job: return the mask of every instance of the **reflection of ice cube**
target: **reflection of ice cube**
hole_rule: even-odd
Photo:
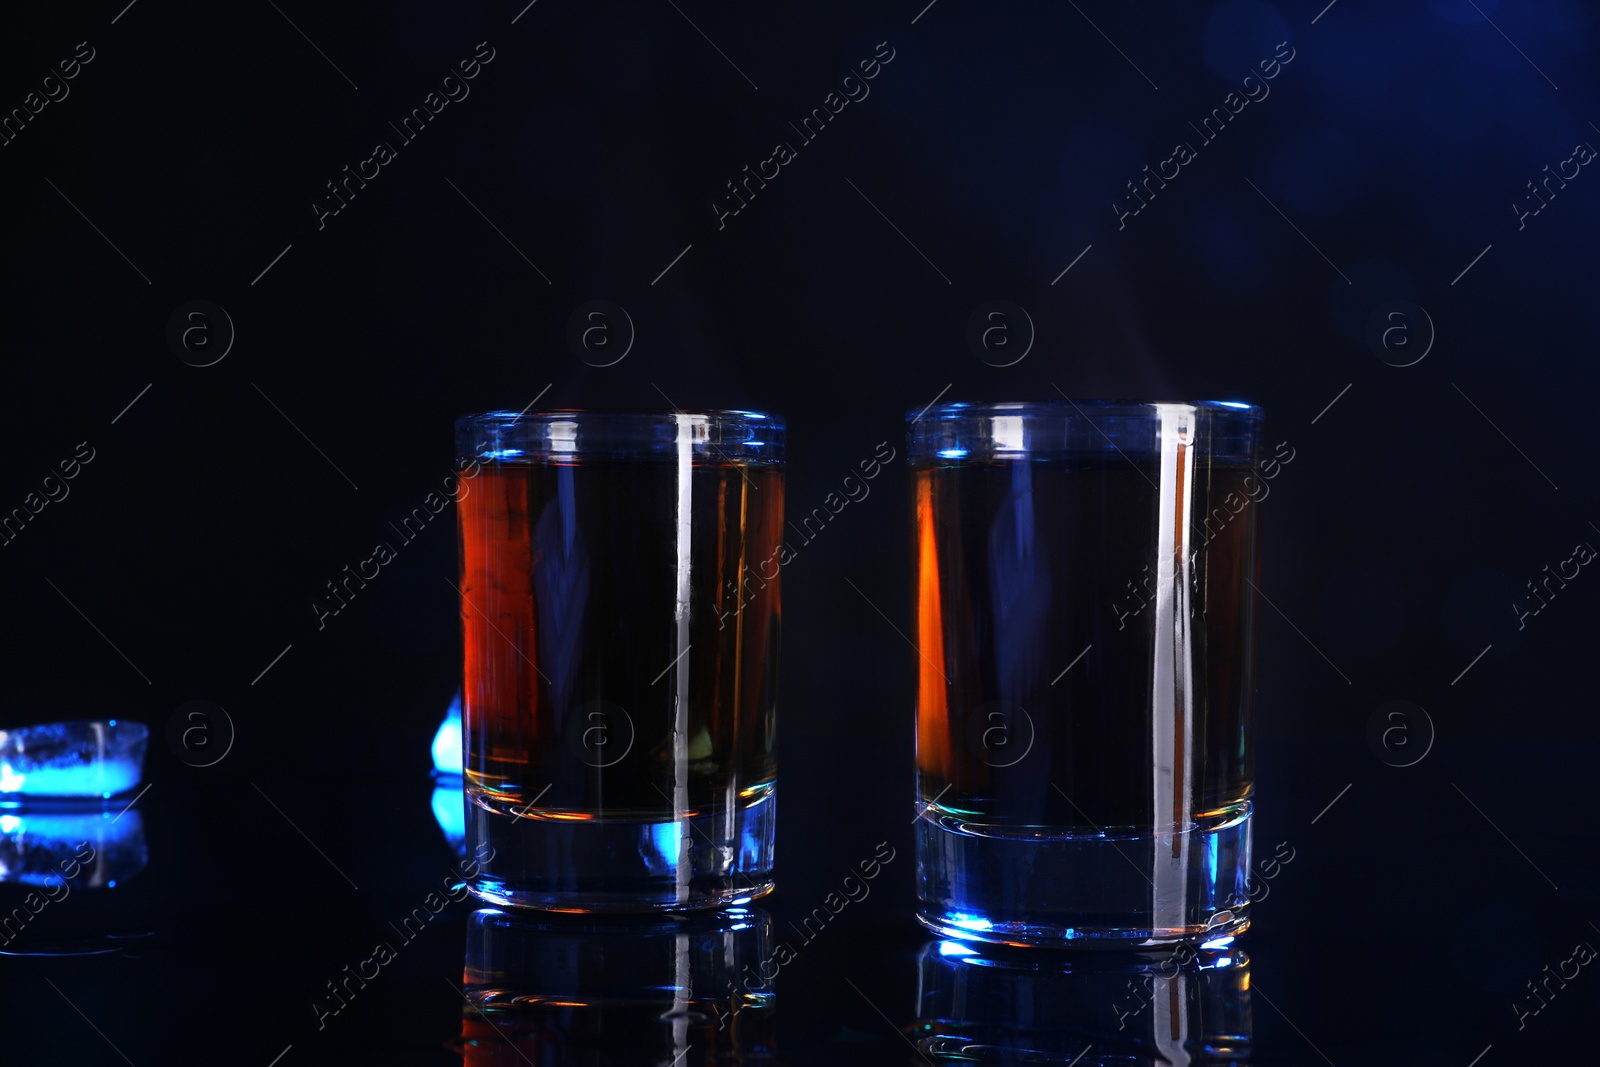
[[[148,855],[141,815],[137,810],[103,811],[98,806],[83,810],[23,811],[0,815],[0,882],[14,882],[55,888],[64,882],[73,888],[112,887],[146,866]]]
[[[441,776],[436,779],[432,799],[432,809],[436,820],[453,850],[462,857],[466,856],[465,835],[465,816],[463,782],[460,776]]]
[[[432,754],[435,770],[441,773],[459,775],[463,773],[462,728],[462,697],[459,689],[449,707],[432,743]]]
[[[15,799],[30,797],[109,797],[135,788],[140,780],[149,731],[145,724],[112,720],[58,722],[0,731],[0,797]]]

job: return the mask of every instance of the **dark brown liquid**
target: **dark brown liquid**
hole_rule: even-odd
[[[983,825],[1111,830],[1160,828],[1229,810],[1250,794],[1253,759],[1247,727],[1253,708],[1254,529],[1258,508],[1245,493],[1249,468],[1197,465],[1177,491],[1194,499],[1186,530],[1167,532],[1189,564],[1187,605],[1170,593],[1165,617],[1159,601],[1160,473],[1153,458],[1115,456],[1077,460],[1024,460],[921,467],[914,472],[915,538],[914,582],[919,655],[918,758],[920,796],[938,812]],[[1190,680],[1176,714],[1161,712],[1159,657],[1158,629],[1179,636],[1166,647],[1171,673]],[[1178,792],[1157,811],[1163,758]],[[1182,573],[1169,556],[1167,573]]]
[[[465,653],[464,719],[468,792],[476,802],[536,818],[575,819],[688,815],[721,805],[747,804],[771,790],[779,607],[776,551],[782,528],[782,473],[774,468],[711,462],[682,468],[670,459],[485,465],[460,503],[461,589]]]

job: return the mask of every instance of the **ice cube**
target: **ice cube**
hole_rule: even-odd
[[[0,731],[0,801],[12,801],[35,797],[110,797],[134,789],[140,782],[149,733],[145,724],[114,720],[55,722]]]
[[[458,689],[432,742],[432,754],[435,770],[442,774],[462,775],[463,771],[462,726],[462,695]]]

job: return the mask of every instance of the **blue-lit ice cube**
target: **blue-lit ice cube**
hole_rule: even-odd
[[[442,774],[462,775],[463,770],[462,727],[462,696],[458,689],[432,742],[432,756],[435,770]]]
[[[34,797],[108,797],[134,789],[140,782],[149,733],[145,724],[113,720],[56,722],[0,731],[0,801],[14,801]]]

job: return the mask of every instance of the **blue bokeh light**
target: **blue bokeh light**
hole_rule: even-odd
[[[1278,44],[1292,38],[1288,27],[1278,10],[1261,0],[1224,0],[1212,9],[1201,31],[1201,46],[1207,68],[1214,74],[1230,83],[1238,83],[1248,75],[1260,75],[1256,65],[1263,59],[1271,59]]]

